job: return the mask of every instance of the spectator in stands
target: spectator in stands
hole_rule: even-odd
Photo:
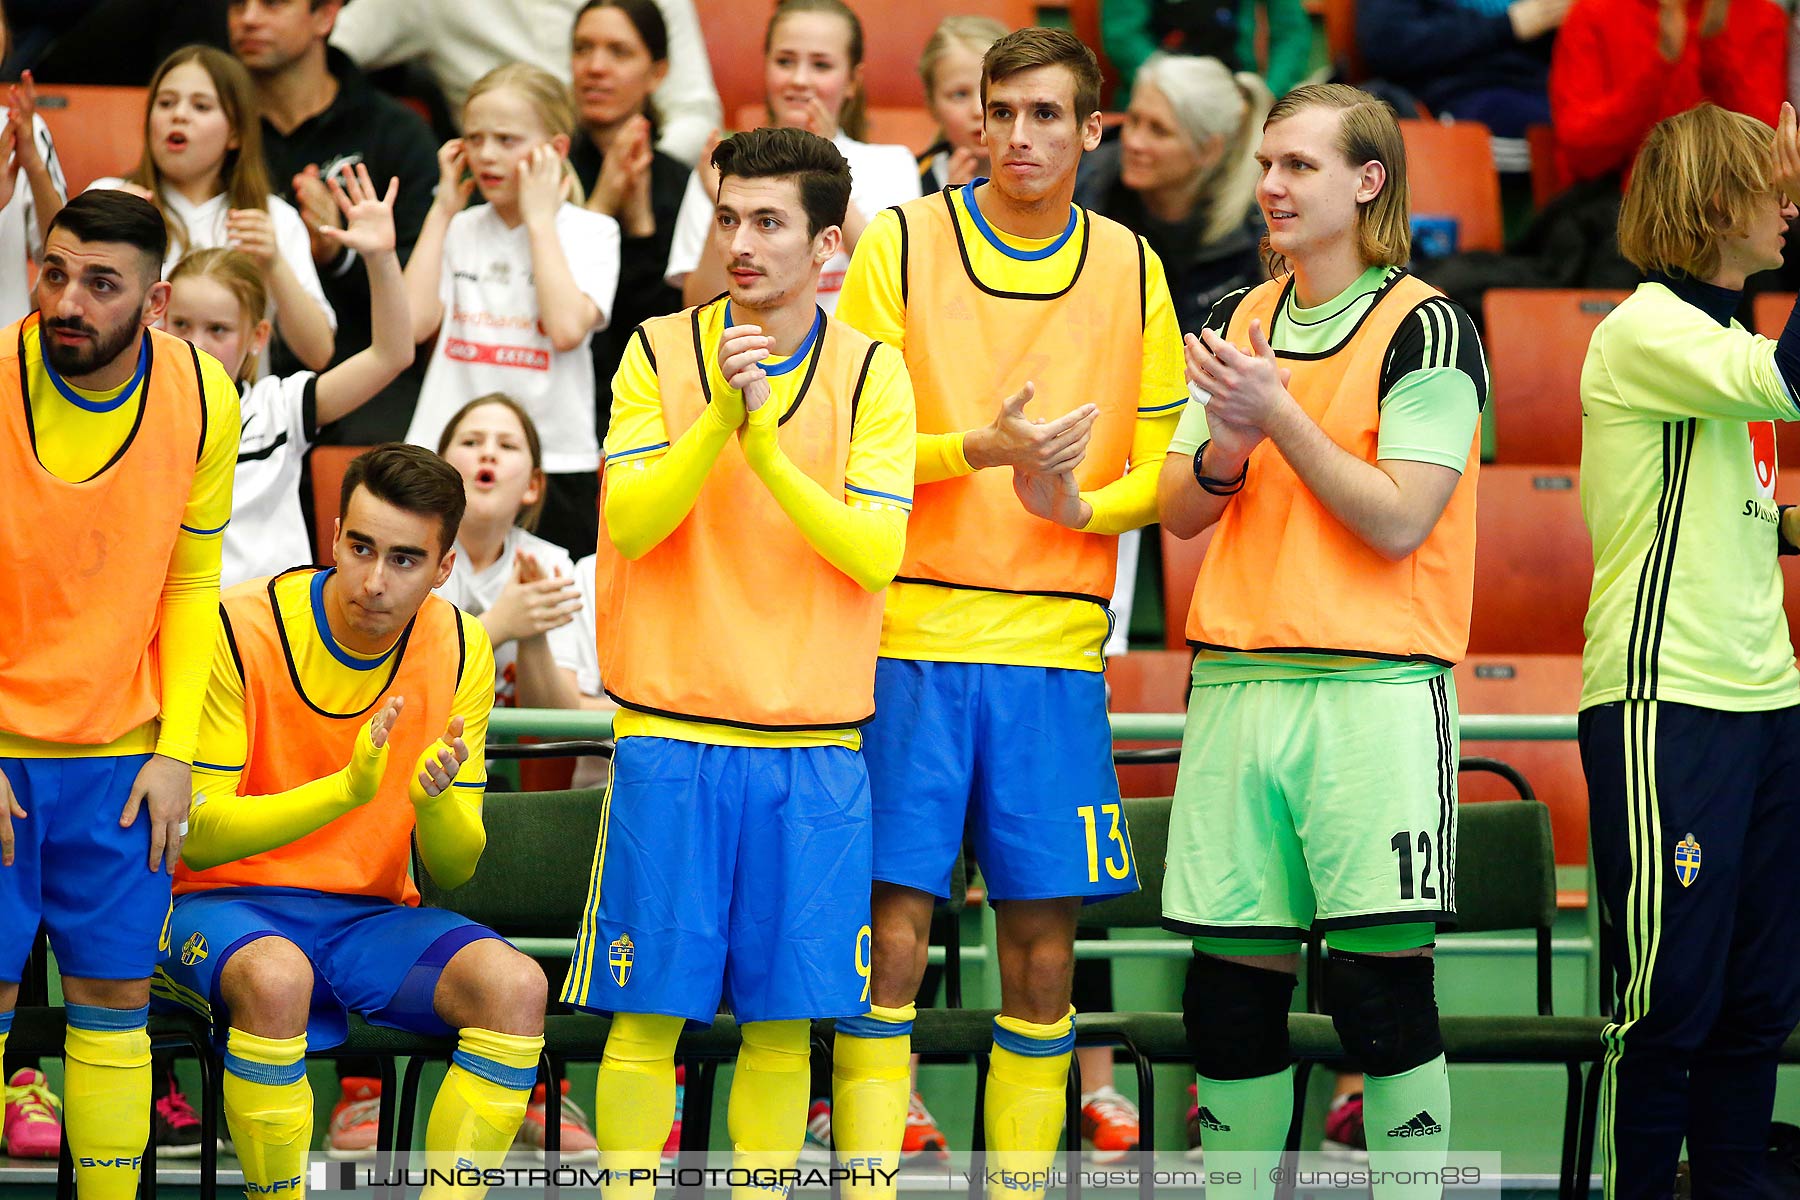
[[[331,41],[366,69],[422,58],[455,112],[460,112],[476,80],[495,67],[511,62],[528,62],[567,82],[568,57],[561,33],[582,7],[582,0],[356,0],[344,10]],[[668,72],[655,91],[658,115],[658,148],[687,164],[694,164],[722,116],[694,0],[657,0],[668,30]]]
[[[395,249],[393,214],[398,183],[390,180],[384,197],[375,191],[366,165],[356,168],[347,193],[334,177],[330,186],[348,227],[327,226],[323,236],[357,253],[371,274],[370,346],[324,372],[257,376],[257,359],[268,343],[267,288],[256,262],[240,251],[217,247],[190,252],[169,276],[172,287],[166,327],[219,359],[240,386],[242,419],[231,522],[223,537],[222,587],[312,562],[313,555],[298,497],[302,462],[320,427],[363,405],[412,361],[414,351],[403,277]]]
[[[926,42],[918,66],[928,108],[938,124],[938,133],[931,146],[919,157],[921,189],[926,195],[948,186],[960,186],[988,173],[989,159],[983,138],[984,120],[980,97],[981,60],[988,47],[1008,32],[1006,26],[994,18],[976,15],[955,15],[944,18]]]
[[[619,227],[613,218],[580,207],[581,191],[565,158],[578,120],[568,89],[545,71],[519,62],[491,72],[476,83],[461,114],[465,137],[447,142],[439,152],[440,183],[407,272],[415,341],[423,341],[440,332],[407,439],[417,445],[438,446],[453,414],[472,397],[500,391],[514,398],[542,432],[549,450],[541,465],[549,474],[542,526],[546,538],[575,554],[597,545],[599,448],[590,335],[610,322],[619,270]],[[487,203],[462,210],[476,186]]]
[[[1154,53],[1161,52],[1217,58],[1231,69],[1259,70],[1259,3],[1266,15],[1266,59],[1259,71],[1277,97],[1301,83],[1310,72],[1313,37],[1312,20],[1300,0],[1257,0],[1245,4],[1232,0],[1106,0],[1101,6],[1102,48],[1121,78],[1113,102],[1116,108],[1129,102],[1138,72]]]
[[[1156,54],[1140,70],[1121,136],[1087,156],[1076,198],[1082,206],[1117,220],[1143,237],[1163,262],[1181,329],[1200,329],[1218,298],[1266,278],[1258,252],[1263,227],[1254,197],[1260,170],[1253,155],[1257,134],[1273,100],[1264,83],[1250,72],[1233,73],[1217,59]]]
[[[656,0],[587,0],[574,21],[570,65],[580,129],[571,146],[570,162],[588,195],[586,207],[617,219],[621,230],[620,275],[612,321],[593,338],[598,430],[603,441],[610,412],[611,381],[632,331],[645,319],[681,309],[681,294],[663,278],[689,167],[655,146],[657,116],[653,94],[668,71],[668,32]]]
[[[299,361],[315,371],[330,363],[334,350],[335,315],[321,288],[305,225],[293,207],[272,192],[264,159],[254,90],[243,66],[223,51],[201,45],[180,49],[160,66],[149,84],[143,157],[128,181],[108,177],[94,182],[92,188],[123,188],[152,201],[162,214],[170,234],[164,276],[191,250],[224,245],[244,251],[257,261],[268,285],[275,328]]]
[[[31,309],[28,264],[38,261],[51,219],[66,200],[66,185],[48,127],[36,113],[35,85],[29,71],[8,90],[7,103],[0,111],[0,227],[0,323],[8,324],[25,316]],[[4,11],[0,8],[0,46],[6,37]]]
[[[1553,36],[1569,11],[1571,0],[1365,0],[1356,0],[1357,44],[1368,70],[1422,102],[1431,113],[1484,123],[1495,137],[1521,139],[1529,126],[1550,121],[1547,85]],[[1516,166],[1521,172],[1529,166],[1521,153]]]
[[[339,320],[333,362],[343,363],[369,346],[372,341],[370,280],[366,262],[328,231],[343,224],[327,182],[334,177],[347,188],[359,163],[379,182],[397,177],[401,184],[394,214],[397,253],[404,268],[430,205],[437,176],[434,138],[415,113],[372,87],[348,56],[326,43],[341,6],[341,0],[231,0],[228,15],[232,54],[248,69],[260,110],[263,148],[275,192],[297,209],[309,235],[309,247],[325,293]],[[361,445],[401,439],[411,416],[425,368],[422,363],[407,369],[364,408],[319,431],[321,441]],[[269,366],[275,375],[286,377],[302,368],[286,346],[274,345]]]
[[[497,392],[471,400],[457,412],[437,443],[437,452],[463,475],[468,506],[455,544],[457,559],[440,591],[465,611],[480,618],[494,646],[496,703],[528,707],[579,707],[563,671],[579,671],[580,652],[572,622],[582,603],[568,552],[532,533],[544,505],[546,483],[539,429],[521,403]]]
[[[802,128],[832,140],[851,166],[853,194],[842,230],[843,249],[823,266],[818,287],[818,302],[827,314],[833,313],[850,255],[869,219],[882,209],[919,195],[919,178],[914,153],[903,146],[870,144],[862,140],[866,135],[865,101],[861,81],[864,45],[862,22],[842,0],[779,0],[767,26],[764,49],[765,89],[769,125]],[[718,172],[710,165],[710,153],[687,183],[666,273],[669,284],[681,287],[685,304],[698,305],[726,291],[725,257],[704,253],[718,190]]]
[[[599,616],[597,572],[599,559],[596,553],[574,563],[573,574],[580,601],[580,609],[570,625],[570,640],[575,649],[573,666],[561,666],[565,679],[564,698],[572,694],[575,700],[573,707],[591,711],[616,712],[619,707],[605,694],[599,668],[597,634]],[[573,787],[603,786],[610,776],[610,761],[596,757],[584,757],[577,760],[572,782]],[[680,1106],[678,1102],[675,1119],[678,1130],[680,1119]],[[678,1145],[678,1138],[669,1144],[671,1149]]]
[[[1779,7],[1767,0],[1576,0],[1556,41],[1550,72],[1550,99],[1555,136],[1566,172],[1577,181],[1622,176],[1651,128],[1661,120],[1706,100],[1774,125],[1786,86],[1781,55],[1774,50],[1784,42],[1785,20]]]

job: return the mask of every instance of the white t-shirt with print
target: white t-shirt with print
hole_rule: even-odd
[[[446,231],[439,288],[444,316],[406,440],[434,450],[447,421],[468,401],[496,391],[513,398],[533,417],[543,449],[543,469],[551,474],[597,471],[600,461],[591,334],[578,346],[559,353],[542,329],[535,288],[529,234],[524,224],[509,228],[490,205],[482,204],[456,214]],[[613,310],[620,263],[620,232],[614,218],[565,203],[556,214],[556,233],[578,289],[596,304],[601,316],[596,328],[605,328]]]
[[[919,170],[913,153],[902,145],[861,143],[840,133],[833,141],[850,166],[852,178],[851,202],[865,218],[872,218],[878,211],[919,197]],[[716,197],[706,196],[697,172],[690,176],[673,232],[665,279],[670,285],[679,288],[683,279],[698,266],[711,230]],[[849,255],[841,252],[823,264],[816,299],[827,314],[833,313],[849,262]]]
[[[317,377],[309,371],[284,377],[267,376],[242,389],[240,438],[233,488],[231,520],[222,536],[222,587],[313,562],[314,552],[307,535],[299,494],[303,460],[317,429],[315,389]]]
[[[437,591],[468,614],[479,617],[496,603],[512,575],[514,559],[521,549],[531,554],[547,577],[559,574],[568,579],[576,576],[573,561],[565,550],[514,525],[508,532],[500,554],[485,570],[473,571],[459,540],[450,576]],[[516,704],[516,642],[509,641],[494,645],[496,704],[511,706]],[[556,666],[579,671],[580,651],[576,626],[581,619],[578,614],[574,620],[545,634]]]

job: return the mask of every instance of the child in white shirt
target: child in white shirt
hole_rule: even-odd
[[[546,539],[582,555],[597,545],[599,444],[590,335],[608,323],[618,279],[621,234],[614,218],[579,207],[580,191],[565,159],[577,114],[566,87],[540,68],[515,63],[487,73],[471,90],[463,111],[464,137],[448,142],[439,152],[440,182],[406,271],[416,342],[437,338],[406,440],[435,447],[455,411],[470,397],[501,391],[517,402],[543,435],[547,490],[542,530]],[[462,207],[477,187],[486,203],[467,210]]]

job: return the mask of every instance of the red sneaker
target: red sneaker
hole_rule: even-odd
[[[57,1113],[61,1101],[49,1090],[44,1073],[32,1068],[22,1068],[11,1077],[4,1090],[3,1136],[6,1154],[18,1158],[54,1159],[58,1157],[62,1138],[62,1125]]]
[[[565,1078],[561,1083],[560,1125],[561,1147],[559,1152],[561,1160],[567,1162],[597,1161],[596,1140],[586,1114],[569,1096],[569,1081]],[[518,1140],[538,1152],[541,1158],[545,1153],[547,1120],[546,1087],[539,1083],[534,1090],[518,1135]]]
[[[1322,1150],[1335,1153],[1360,1161],[1367,1161],[1367,1144],[1364,1126],[1363,1093],[1356,1092],[1334,1097],[1325,1118]]]
[[[332,1160],[356,1160],[372,1158],[376,1147],[381,1096],[381,1082],[378,1078],[346,1077],[340,1080],[342,1095],[333,1110],[327,1134],[325,1153]]]
[[[911,1095],[903,1136],[901,1162],[925,1159],[941,1162],[948,1160],[949,1155],[946,1136],[940,1131],[919,1094],[915,1090]]]
[[[1139,1112],[1134,1104],[1108,1085],[1085,1097],[1081,1112],[1083,1137],[1093,1146],[1093,1160],[1100,1165],[1119,1162],[1138,1146],[1140,1138]]]

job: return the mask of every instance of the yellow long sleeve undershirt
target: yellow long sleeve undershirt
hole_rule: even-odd
[[[1180,409],[1165,416],[1139,417],[1134,426],[1129,469],[1124,476],[1091,492],[1080,493],[1092,510],[1089,521],[1083,527],[1084,532],[1116,535],[1154,523],[1157,519],[1157,483],[1169,443],[1179,422]]]
[[[970,474],[974,470],[964,455],[964,432],[922,433],[917,436],[916,451],[915,482],[921,484],[937,482]]]
[[[810,545],[831,564],[869,592],[879,592],[891,582],[904,554],[907,512],[896,505],[865,506],[861,501],[846,502],[831,496],[787,457],[776,438],[779,414],[776,404],[766,403],[748,415],[742,439],[746,460]]]
[[[218,621],[218,608],[221,573],[221,538],[216,534],[199,536],[183,531],[177,538],[162,591],[157,649],[161,683],[161,722],[154,752],[189,764],[193,761]]]
[[[721,401],[727,394],[743,411],[736,392],[717,394],[698,419],[670,444],[666,452],[653,459],[624,462],[609,469],[604,515],[607,532],[614,546],[628,559],[638,559],[670,535],[691,511],[711,469],[735,431],[737,422],[721,411]]]

